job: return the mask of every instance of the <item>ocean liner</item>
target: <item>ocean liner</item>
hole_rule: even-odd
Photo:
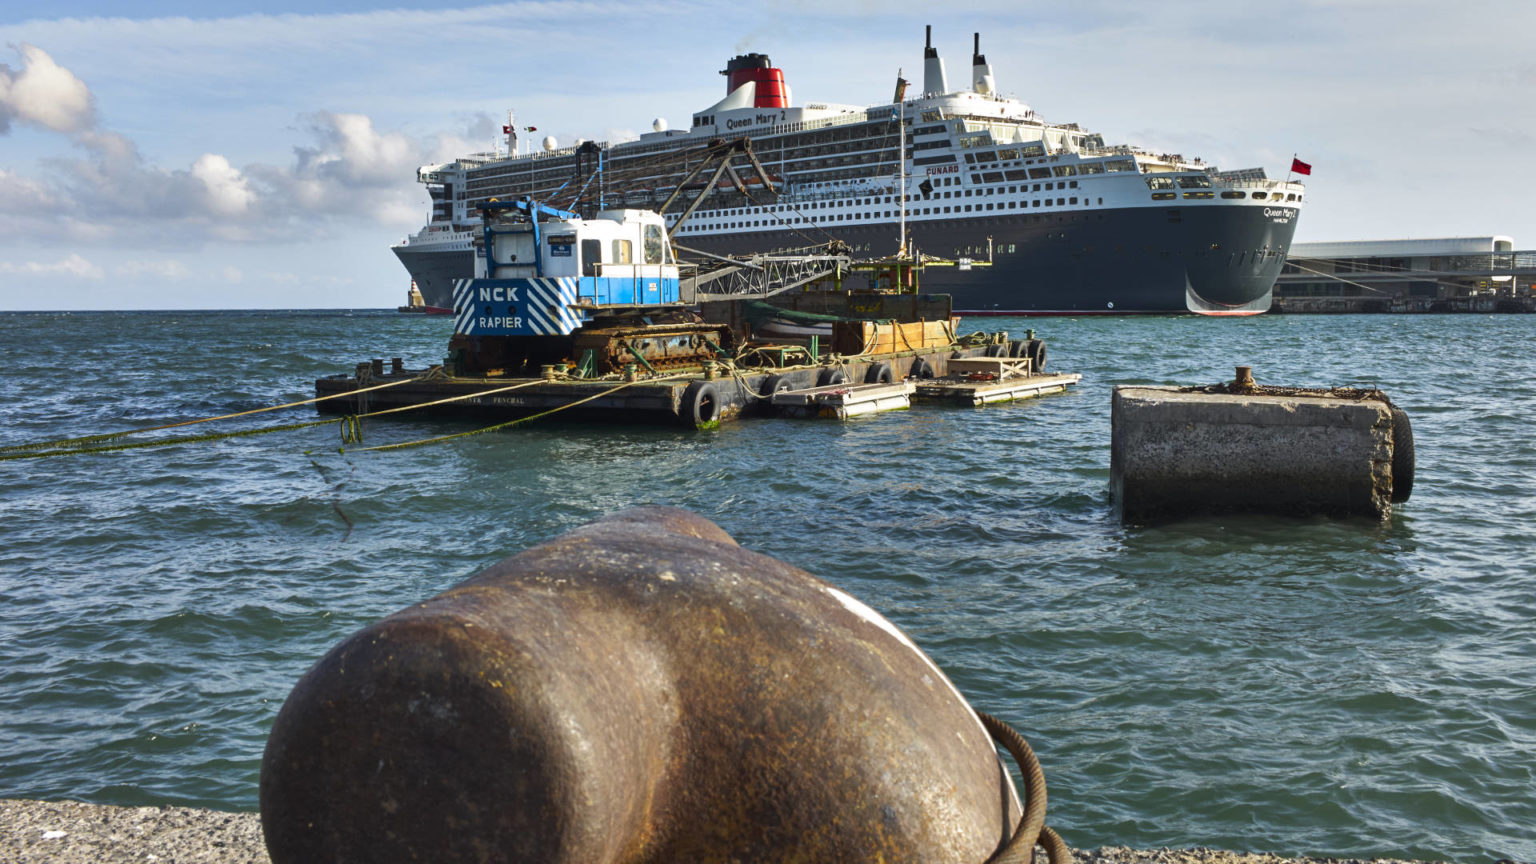
[[[507,149],[422,167],[417,176],[433,197],[427,225],[392,247],[431,307],[451,307],[452,283],[473,274],[479,207],[490,200],[529,197],[583,213],[612,208],[661,209],[665,202],[683,202],[664,214],[674,226],[678,210],[697,206],[673,236],[679,247],[721,255],[808,248],[840,241],[856,254],[883,255],[898,251],[904,231],[912,250],[992,265],[935,269],[924,276],[923,291],[952,294],[955,310],[967,314],[1119,314],[1144,312],[1249,315],[1265,311],[1295,229],[1305,190],[1301,183],[1269,179],[1262,168],[1225,172],[1194,158],[1113,144],[1073,123],[1048,123],[1018,99],[1000,95],[976,35],[969,87],[951,88],[929,30],[921,94],[912,95],[899,77],[892,103],[868,107],[811,102],[796,106],[782,72],[764,54],[743,54],[728,61],[725,99],[694,114],[689,130],[670,130],[662,120],[635,141],[612,144],[588,141],[562,148],[546,137],[541,151],[518,153],[518,130],[508,115]],[[710,143],[743,138],[749,142],[725,179],[695,180],[691,173]]]

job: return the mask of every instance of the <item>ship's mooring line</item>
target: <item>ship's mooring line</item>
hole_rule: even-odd
[[[1296,260],[1292,259],[1286,263],[1291,263],[1299,269],[1316,275],[1328,277],[1337,281],[1369,291],[1387,296],[1391,296],[1391,292],[1389,292],[1339,277],[1336,275],[1309,268],[1295,262]]]
[[[362,441],[360,421],[365,418],[381,416],[461,400],[519,389],[544,383],[538,379],[516,385],[455,396],[424,403],[313,421],[229,432],[165,438],[151,441],[118,444],[98,447],[73,446],[49,450],[29,450],[18,452],[0,452],[0,461],[65,455],[88,454],[168,446],[241,437],[247,437],[281,431],[290,431],[331,424],[342,424],[343,444]],[[291,407],[354,394],[361,391],[354,390],[331,396],[230,415],[235,416],[286,407]],[[146,429],[95,437],[91,440],[104,440],[150,430]],[[188,421],[188,423],[172,424],[164,428],[206,421]],[[66,439],[78,442],[88,439]],[[372,390],[380,387],[365,388]]]
[[[0,453],[0,461],[70,455],[92,454],[134,449],[174,446],[183,444],[259,435],[282,431],[288,431],[324,425],[340,423],[353,415],[344,417],[229,432],[175,437],[139,442],[122,443],[96,447],[75,446],[59,449]],[[98,436],[104,439],[132,433],[118,433],[118,435]]]
[[[306,405],[328,400],[386,388],[426,379],[425,375],[401,381],[388,383],[325,396],[212,417],[191,420],[117,432],[4,446],[0,448],[0,454],[57,448],[43,455],[58,455],[58,451],[77,448],[84,445],[138,434],[233,418]],[[85,452],[101,452],[112,449],[129,449],[126,447],[94,448]],[[203,435],[184,439],[175,439],[174,443],[180,443],[185,440],[203,440]],[[161,442],[150,442],[146,444],[133,446],[158,446]],[[311,423],[292,427],[274,427],[279,428],[302,428],[307,425],[319,425]],[[1,456],[0,458],[25,458]]]
[[[382,451],[402,449],[447,441],[495,431],[549,416],[563,410],[610,395],[615,392],[639,384],[647,384],[690,377],[695,373],[683,373],[659,378],[642,379],[624,382],[603,392],[556,407],[543,412],[470,431],[400,443],[361,448],[356,448],[354,452]]]
[[[368,418],[381,416],[459,401],[506,392],[545,383],[542,379],[535,379],[518,384],[489,390],[463,394],[417,404],[402,406],[363,413],[355,416],[361,418]]]

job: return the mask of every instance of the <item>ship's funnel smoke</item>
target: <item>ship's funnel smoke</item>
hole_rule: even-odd
[[[974,91],[983,95],[991,95],[995,93],[996,87],[992,69],[980,51],[979,42],[979,33],[974,33],[974,37],[972,78]]]
[[[943,61],[939,56],[931,41],[931,24],[926,27],[924,79],[923,89],[925,94],[942,94],[948,91]]]

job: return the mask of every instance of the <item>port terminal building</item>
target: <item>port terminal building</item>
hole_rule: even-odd
[[[1528,311],[1536,307],[1531,287],[1536,284],[1536,251],[1517,251],[1511,236],[1498,236],[1379,240],[1293,244],[1273,292],[1273,312]]]

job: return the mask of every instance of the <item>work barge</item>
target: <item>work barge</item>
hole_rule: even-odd
[[[738,418],[779,416],[847,418],[908,407],[913,401],[976,406],[1062,392],[1079,381],[1080,375],[1049,373],[1037,366],[1045,359],[1044,341],[1036,339],[1009,340],[1007,333],[975,333],[904,350],[845,355],[835,351],[813,357],[804,346],[770,344],[753,349],[766,366],[747,366],[727,357],[690,367],[587,378],[574,376],[570,368],[552,364],[537,377],[461,373],[450,364],[408,370],[398,358],[359,363],[355,372],[316,380],[317,407],[324,413],[375,416],[385,411],[408,410],[417,415],[487,420],[508,420],[552,413],[570,421],[678,425],[704,430]]]
[[[485,204],[475,278],[455,283],[455,328],[442,364],[408,370],[400,358],[357,363],[354,372],[315,380],[318,410],[363,418],[391,414],[509,420],[557,414],[566,421],[676,424],[700,429],[751,416],[851,417],[909,407],[914,398],[975,406],[1060,392],[1079,381],[1079,375],[1046,373],[1046,345],[1030,331],[1020,340],[1004,332],[959,334],[949,295],[922,294],[918,274],[931,266],[986,266],[987,262],[945,261],[900,247],[893,257],[857,260],[837,246],[734,259],[673,246],[664,216],[654,211],[606,210],[587,218],[525,199]],[[699,263],[680,263],[678,251],[699,255]]]

